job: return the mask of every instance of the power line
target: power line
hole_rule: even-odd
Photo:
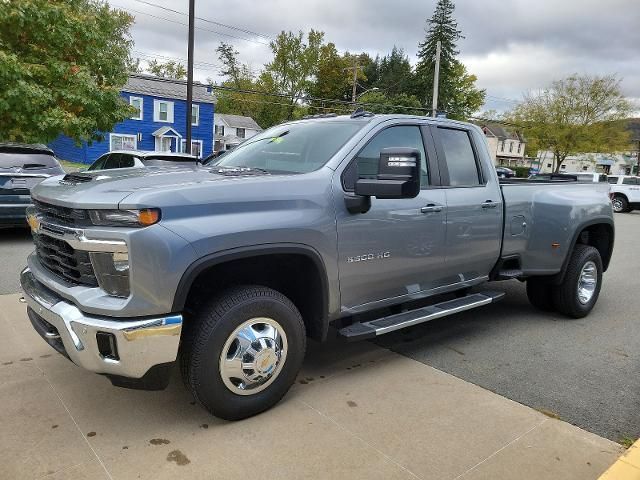
[[[186,62],[187,60],[183,58],[179,57],[166,56],[164,55],[149,52],[149,53],[136,50],[131,50],[136,56],[147,57],[144,59],[154,59],[158,58],[164,60],[171,60],[175,61]],[[202,61],[194,61],[194,65],[195,64],[206,67],[213,67],[210,69],[202,69],[202,70],[214,72],[222,73],[222,66]]]
[[[126,11],[130,13],[135,13],[145,15],[154,18],[162,20],[179,25],[188,26],[188,24],[180,21],[159,16],[126,7],[113,3],[111,5]],[[199,30],[208,32],[216,34],[262,45],[270,45],[267,43],[252,39],[242,37],[218,31],[196,26],[195,28]]]
[[[218,22],[208,19],[200,17],[194,17],[197,19],[211,24],[253,35],[267,39],[272,40],[270,36],[239,27]],[[183,12],[159,5],[155,3],[144,0],[134,0],[136,2],[154,7],[177,14],[186,16],[188,13]]]

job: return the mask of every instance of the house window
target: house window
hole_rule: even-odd
[[[192,105],[191,118],[191,124],[195,126],[199,125],[199,105]]]
[[[202,147],[203,143],[202,140],[192,140],[191,143],[191,154],[199,158],[202,158]],[[186,140],[182,139],[181,144],[182,152],[186,152]]]
[[[245,129],[243,128],[237,128],[236,131],[236,137],[244,139],[245,137]]]
[[[214,149],[216,152],[224,149],[224,146],[223,142],[219,141],[216,140],[214,143]]]
[[[215,125],[215,135],[224,136],[225,134],[225,129],[224,125]]]
[[[161,122],[174,123],[174,106],[173,102],[166,101],[160,100],[154,100],[154,121]]]
[[[513,151],[513,142],[510,142],[509,147],[509,152],[512,153]]]
[[[500,142],[500,148],[501,152],[504,152],[504,141]]]
[[[522,145],[521,143],[518,143],[517,153],[521,153],[521,149]]]
[[[566,170],[566,165],[564,164],[561,165],[561,170]]]
[[[135,97],[131,96],[130,99],[130,105],[136,109],[136,113],[135,115],[131,117],[131,119],[138,120],[143,120],[143,99],[140,97]]]
[[[547,166],[547,168],[552,168],[552,164],[550,163],[548,163]]]
[[[117,134],[112,133],[110,136],[110,151],[121,150],[137,150],[137,135]]]

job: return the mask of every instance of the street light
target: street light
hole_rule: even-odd
[[[356,101],[361,97],[367,93],[374,91],[378,91],[381,90],[377,87],[373,87],[369,89],[368,89],[356,96]]]

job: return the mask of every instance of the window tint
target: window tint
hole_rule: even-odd
[[[378,172],[380,152],[386,148],[398,147],[415,148],[420,152],[421,158],[421,186],[426,187],[429,183],[429,179],[426,158],[421,132],[419,126],[394,126],[386,129],[378,133],[360,152],[345,172],[343,181],[345,189],[349,190],[353,190],[356,181],[360,178],[376,179]]]
[[[130,168],[135,166],[135,161],[133,156],[129,155],[121,155],[120,162],[119,160],[118,168]]]
[[[58,162],[53,155],[37,153],[2,152],[0,155],[0,169],[16,167],[24,169],[53,168],[58,166]]]
[[[618,177],[614,177],[610,176],[607,179],[609,184],[617,184],[618,181]]]
[[[441,140],[444,153],[449,174],[449,182],[451,186],[466,186],[481,185],[480,177],[478,168],[468,133],[463,130],[458,130],[443,128],[438,128],[439,136]]]
[[[632,177],[628,177],[630,178],[624,178],[622,182],[622,184],[627,185],[636,185],[637,183],[637,179]]]
[[[105,168],[104,166],[110,155],[108,154],[100,157],[87,169],[90,170],[100,170]]]

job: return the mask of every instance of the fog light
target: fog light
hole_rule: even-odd
[[[128,253],[123,253],[91,252],[90,255],[91,262],[99,285],[108,295],[127,298],[130,294],[129,277],[129,270]]]
[[[102,357],[106,359],[119,360],[119,357],[117,349],[117,343],[115,337],[112,333],[104,332],[96,332],[96,339],[99,352]]]

